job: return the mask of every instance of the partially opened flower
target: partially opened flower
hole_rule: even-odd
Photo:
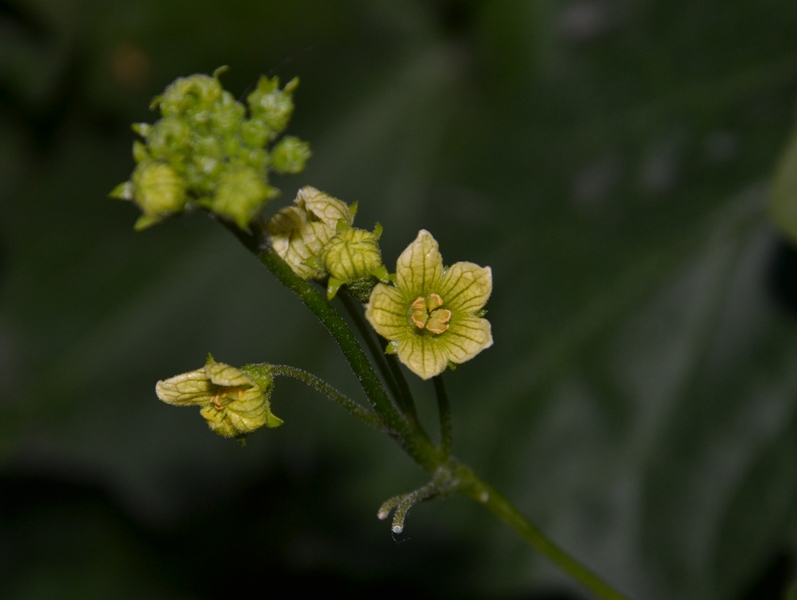
[[[175,406],[201,406],[200,413],[206,420],[212,431],[225,437],[241,437],[265,425],[272,428],[281,425],[283,421],[271,413],[269,399],[273,386],[269,368],[261,365],[245,366],[240,369],[214,361],[210,356],[207,363],[203,368],[157,382],[156,393],[160,400]]]
[[[366,311],[366,317],[377,332],[392,342],[387,351],[395,350],[401,362],[424,380],[443,372],[449,363],[461,364],[493,344],[490,323],[480,315],[492,291],[492,269],[467,262],[459,262],[445,270],[437,242],[428,231],[421,230],[415,240],[400,256],[397,263],[395,286],[380,283],[373,289]]]
[[[270,242],[275,251],[292,269],[295,273],[304,279],[314,278],[323,279],[328,275],[320,257],[324,246],[336,235],[338,222],[342,221],[348,225],[352,224],[356,208],[310,186],[305,186],[298,191],[294,204],[278,211],[269,221],[267,225],[270,236]]]

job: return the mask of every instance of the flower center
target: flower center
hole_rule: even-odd
[[[211,399],[211,404],[218,410],[222,410],[226,404],[229,404],[231,395],[236,394],[238,399],[242,398],[243,390],[239,387],[234,387],[218,386],[217,392]],[[223,399],[228,400],[222,404]]]
[[[449,324],[452,314],[450,310],[439,308],[444,304],[442,299],[437,293],[433,293],[425,298],[420,296],[411,304],[412,312],[410,317],[414,325],[419,329],[425,329],[435,334],[441,334],[449,328]]]

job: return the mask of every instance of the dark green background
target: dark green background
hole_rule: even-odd
[[[448,263],[466,260],[493,267],[495,288],[488,308],[496,345],[446,378],[454,407],[455,452],[504,492],[551,537],[636,600],[777,598],[794,565],[797,519],[797,260],[764,213],[771,176],[791,130],[797,87],[797,3],[772,0],[284,1],[134,0],[0,0],[0,595],[4,598],[211,598],[260,585],[258,596],[344,590],[352,597],[387,597],[387,588],[418,597],[586,598],[584,594],[479,507],[457,498],[416,507],[396,540],[374,514],[383,499],[425,483],[424,474],[392,444],[298,383],[280,380],[272,401],[285,426],[251,435],[247,449],[210,434],[196,412],[163,406],[154,396],[154,381],[201,366],[208,351],[228,364],[267,361],[303,366],[356,396],[356,382],[319,323],[219,226],[199,212],[134,235],[135,209],[106,195],[132,171],[130,122],[152,119],[148,101],[176,77],[231,65],[222,82],[241,98],[261,73],[302,79],[290,133],[311,141],[315,156],[302,176],[275,179],[285,204],[306,183],[360,206],[357,225],[384,224],[383,251],[388,267],[422,227],[433,232]],[[423,410],[434,424],[430,389],[418,385]]]

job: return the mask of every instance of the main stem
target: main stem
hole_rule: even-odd
[[[453,469],[460,482],[458,491],[482,504],[529,543],[536,550],[592,592],[601,600],[628,600],[625,596],[617,591],[555,544],[538,529],[501,494],[484,482],[468,467],[460,463],[454,463]]]
[[[433,472],[440,462],[437,450],[431,440],[404,415],[398,411],[382,386],[368,359],[351,330],[343,319],[320,292],[306,281],[297,276],[287,264],[270,247],[260,251],[258,257],[263,265],[282,283],[297,295],[302,302],[318,317],[338,344],[353,370],[377,414],[383,419],[390,435],[396,439],[412,458],[428,471]]]
[[[362,306],[356,302],[345,291],[337,294],[358,330],[379,369],[392,392],[403,413],[420,428],[413,397],[408,385],[395,360],[395,355],[387,355],[375,342],[373,336],[373,330],[369,328],[362,314]]]

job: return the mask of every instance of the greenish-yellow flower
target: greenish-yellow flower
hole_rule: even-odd
[[[395,285],[377,284],[373,290],[366,311],[366,318],[380,335],[392,342],[387,351],[396,351],[401,362],[424,380],[443,372],[449,363],[461,364],[493,344],[490,323],[480,315],[492,291],[492,269],[467,262],[458,262],[445,270],[437,242],[428,231],[421,230],[415,240],[398,258]]]
[[[201,406],[200,414],[206,419],[211,430],[224,437],[241,437],[265,425],[272,428],[281,425],[283,421],[271,413],[269,399],[273,386],[273,381],[268,367],[258,365],[246,366],[239,369],[223,363],[217,363],[211,357],[203,368],[157,382],[156,393],[160,400],[174,406]]]
[[[289,264],[295,273],[305,279],[312,278],[323,279],[327,274],[320,257],[323,249],[336,233],[337,224],[340,220],[349,225],[353,222],[353,210],[343,202],[310,186],[300,188],[293,205],[279,210],[268,222],[271,244],[276,253]]]

